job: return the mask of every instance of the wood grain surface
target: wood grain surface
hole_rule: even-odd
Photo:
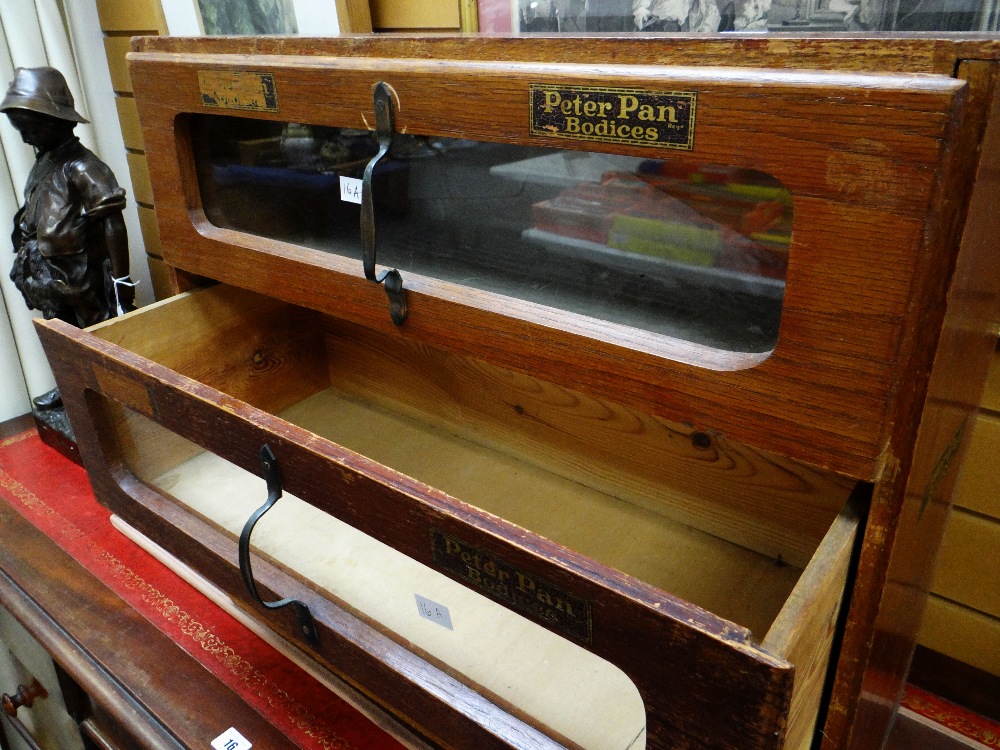
[[[221,284],[89,329],[95,335],[234,397],[275,414],[329,387],[521,460],[776,559],[804,568],[844,504],[854,482],[759,451],[550,383],[391,336]]]
[[[552,61],[573,63],[614,62],[623,59],[653,65],[698,65],[708,67],[752,67],[928,73],[954,75],[956,59],[1000,59],[1000,42],[992,35],[932,33],[928,34],[767,34],[739,33],[687,35],[646,33],[625,38],[621,36],[524,34],[516,37],[463,37],[438,35],[366,36],[343,37],[337,40],[290,37],[258,37],[240,42],[246,54],[277,55],[475,59],[506,61]],[[136,40],[134,50],[179,53],[229,53],[233,48],[231,39],[148,37]]]
[[[852,559],[863,521],[866,490],[861,490],[834,522],[806,571],[762,643],[763,648],[782,655],[796,665],[796,678],[790,711],[785,747],[789,750],[805,750],[812,747],[815,732],[824,717],[821,711],[834,642],[839,636],[838,619],[845,601],[850,598],[846,589],[851,571]]]
[[[775,559],[804,567],[845,503],[853,482],[728,440],[528,376],[327,317],[325,321],[331,385],[358,398],[383,405],[545,467],[561,475],[595,488],[610,488],[614,495]]]

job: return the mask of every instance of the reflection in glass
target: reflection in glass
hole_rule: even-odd
[[[768,352],[776,344],[792,224],[791,198],[776,179],[752,170],[687,162],[675,157],[655,159],[443,138],[397,135],[389,156],[377,167],[373,182],[379,264],[410,272],[732,352]],[[193,126],[203,204],[209,220],[216,225],[360,259],[360,206],[341,194],[342,178],[359,179],[377,149],[371,132],[201,115]]]

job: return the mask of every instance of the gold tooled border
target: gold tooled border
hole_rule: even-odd
[[[933,721],[965,737],[980,743],[988,748],[1000,748],[1000,732],[986,725],[995,723],[987,719],[979,722],[961,715],[960,711],[953,711],[948,708],[944,701],[935,701],[933,696],[929,699],[919,694],[908,686],[902,698],[902,705],[917,714]]]
[[[91,539],[87,538],[87,544],[98,553],[98,559],[110,568],[112,575],[123,583],[125,587],[140,594],[144,602],[153,606],[156,613],[166,621],[180,626],[181,632],[235,676],[256,696],[265,700],[272,709],[285,712],[293,725],[323,748],[335,750],[355,750],[350,744],[303,706],[278,687],[259,669],[187,612],[179,608],[167,597],[110,553],[104,550]],[[84,534],[79,528],[4,470],[0,469],[0,487],[30,511],[57,520],[64,531],[79,536]],[[0,447],[10,444],[5,441]]]
[[[83,532],[75,525],[38,497],[5,470],[0,469],[0,488],[8,491],[10,495],[24,506],[38,515],[54,517],[60,522],[62,531],[75,536],[82,536]]]
[[[26,430],[26,431],[0,441],[0,448],[4,448],[22,441],[36,434],[34,430]]]
[[[178,626],[183,635],[192,640],[205,652],[213,657],[242,682],[250,692],[262,699],[273,709],[286,711],[293,724],[306,735],[317,741],[322,747],[349,750],[353,747],[331,729],[323,726],[319,719],[277,686],[258,669],[209,629],[187,612],[176,606],[172,600],[146,581],[114,556],[106,551],[101,551],[100,558],[111,570],[111,574],[127,588],[138,593],[144,602],[150,605],[166,621]]]

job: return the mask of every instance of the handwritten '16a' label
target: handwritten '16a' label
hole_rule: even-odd
[[[420,595],[421,594],[415,594],[418,613],[421,617],[442,626],[449,630],[454,630],[451,619],[449,609],[443,605]]]
[[[362,192],[363,180],[344,176],[340,176],[340,196],[342,201],[360,204],[362,203]]]

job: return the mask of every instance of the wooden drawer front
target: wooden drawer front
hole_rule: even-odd
[[[17,711],[17,718],[39,747],[49,750],[84,750],[77,725],[67,710],[60,682],[52,659],[41,646],[6,609],[0,607],[0,678],[4,682],[0,692],[14,697],[21,685],[31,688],[38,684],[46,694],[34,701],[32,706],[22,706]],[[8,720],[5,715],[1,720],[0,736],[7,731],[12,746],[18,750],[29,747],[12,726],[7,725]]]
[[[700,426],[820,466],[871,480],[880,474],[899,386],[899,371],[913,352],[910,338],[933,301],[930,280],[949,275],[952,253],[926,244],[946,240],[938,220],[936,180],[950,176],[947,142],[961,120],[964,83],[944,76],[866,75],[631,65],[626,47],[611,66],[339,57],[335,40],[324,43],[329,56],[132,53],[130,58],[164,244],[164,260],[179,268],[328,312],[397,337],[444,347],[675,420]],[[471,291],[423,275],[405,279],[410,317],[398,330],[389,322],[384,292],[364,280],[358,261],[213,226],[202,210],[185,114],[226,114],[226,110],[203,105],[199,75],[226,71],[272,74],[281,112],[229,110],[234,116],[362,129],[373,126],[372,89],[379,80],[389,83],[397,98],[396,131],[611,153],[760,170],[778,179],[793,195],[794,223],[777,346],[770,355],[726,356],[497,294]],[[538,83],[698,93],[693,150],[668,152],[629,145],[543,138],[529,133],[529,86]]]
[[[40,329],[80,438],[82,453],[99,497],[123,518],[254,610],[236,564],[235,531],[208,511],[188,507],[178,484],[163,478],[184,459],[200,456],[260,476],[259,450],[267,443],[278,457],[286,493],[311,507],[472,591],[490,606],[499,605],[622,670],[642,698],[648,747],[782,747],[805,747],[810,742],[857,523],[854,506],[838,514],[852,488],[849,482],[789,464],[809,477],[807,498],[824,509],[828,529],[787,545],[792,566],[767,546],[781,540],[747,540],[731,529],[732,542],[700,531],[686,527],[697,515],[725,517],[725,504],[687,516],[677,499],[682,525],[669,519],[671,499],[665,495],[655,513],[605,476],[605,487],[587,473],[585,456],[557,456],[536,433],[532,451],[484,428],[483,415],[433,424],[434,408],[415,401],[408,410],[375,394],[365,400],[350,391],[350,361],[364,351],[346,348],[336,320],[237,290],[218,287],[158,304],[88,333],[50,322]],[[265,599],[290,596],[305,602],[318,620],[319,645],[305,644],[288,609],[265,615],[272,626],[446,747],[559,747],[561,732],[540,732],[547,723],[486,684],[465,685],[446,658],[388,626],[285,561],[281,550],[262,547],[252,566]],[[511,477],[536,476],[545,488],[573,484],[560,513],[541,513],[550,490],[513,496],[497,466],[512,462]],[[562,615],[497,594],[481,582],[489,570],[506,570]],[[420,460],[412,478],[384,464],[381,453],[425,456],[451,495],[420,480]],[[348,442],[370,440],[374,459],[322,437],[332,402],[346,415],[332,433]],[[693,604],[674,595],[644,559],[672,557],[673,576]],[[755,627],[763,638],[702,608],[706,602]],[[481,463],[464,460],[434,462],[436,439],[444,457],[462,449]],[[774,515],[774,499],[760,489],[755,514]],[[380,418],[399,424],[384,441],[378,438]],[[440,413],[475,406],[438,399]],[[400,392],[415,387],[387,367]],[[365,554],[356,565],[379,566],[378,554]],[[413,353],[389,347],[385,363]],[[770,596],[779,597],[768,612],[755,611]],[[784,531],[789,540],[800,532],[792,519]],[[223,351],[213,338],[239,343]],[[133,345],[155,361],[118,346]],[[562,435],[572,451],[578,436]]]

